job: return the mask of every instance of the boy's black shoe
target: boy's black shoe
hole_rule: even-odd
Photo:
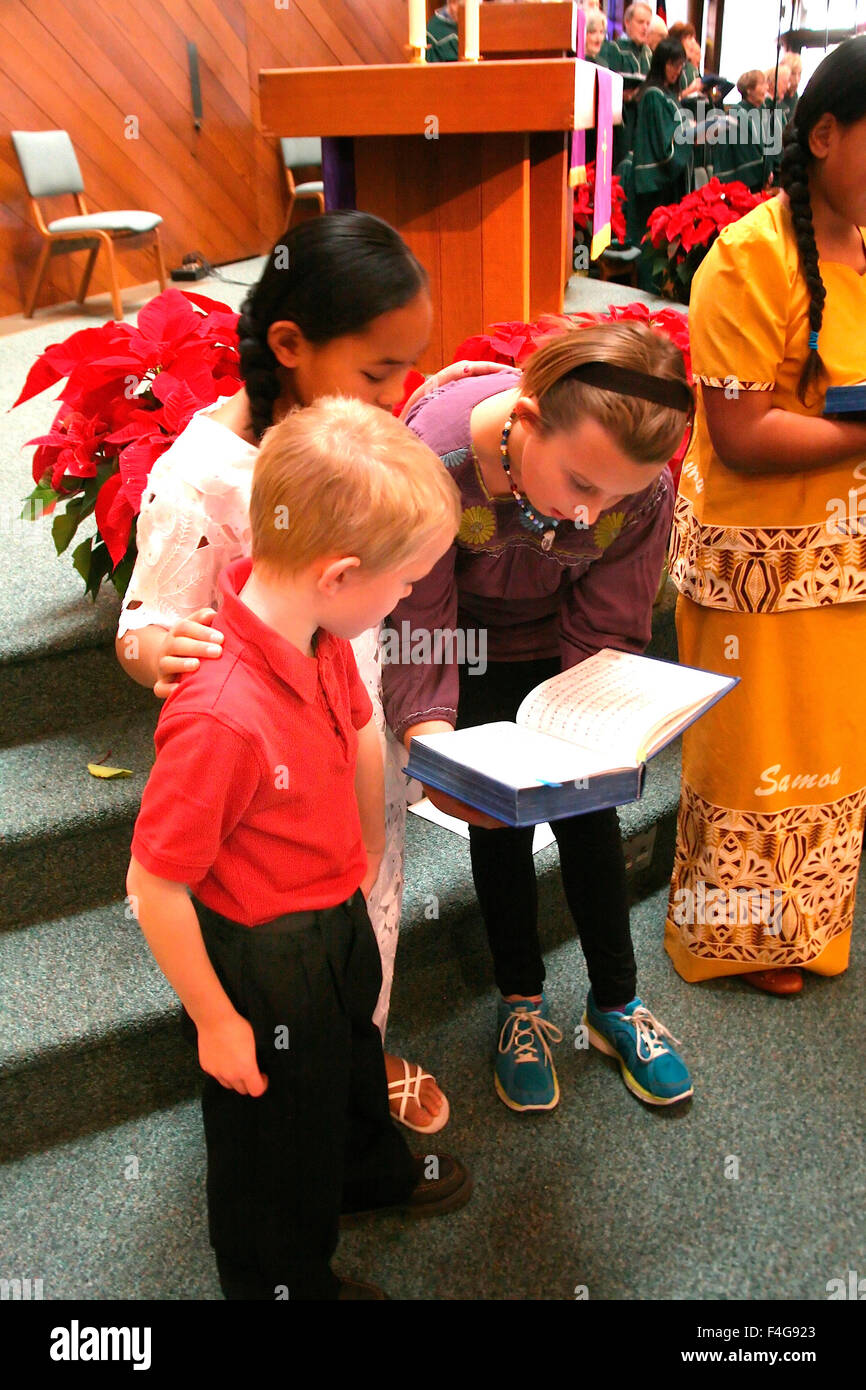
[[[351,1228],[359,1220],[370,1216],[389,1213],[403,1214],[415,1218],[430,1217],[458,1210],[469,1201],[473,1188],[471,1175],[462,1163],[451,1155],[442,1154],[425,1156],[413,1155],[417,1176],[416,1186],[405,1201],[361,1211],[344,1212],[339,1220],[341,1228]]]

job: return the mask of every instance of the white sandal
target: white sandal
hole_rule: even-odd
[[[421,1083],[426,1079],[436,1080],[416,1064],[411,1064],[401,1058],[404,1073],[403,1077],[388,1083],[389,1105],[393,1118],[411,1130],[419,1133],[432,1134],[441,1131],[449,1120],[450,1110],[447,1098],[443,1096],[443,1107],[429,1125],[414,1125],[405,1118],[406,1107],[410,1099],[423,1108],[420,1098]],[[395,1113],[390,1102],[399,1099],[399,1112]]]

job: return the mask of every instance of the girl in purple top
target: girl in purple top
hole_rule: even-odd
[[[486,639],[487,664],[387,662],[383,665],[383,695],[387,722],[407,747],[414,735],[514,718],[521,700],[541,681],[607,647],[639,653],[651,637],[651,614],[671,524],[674,489],[666,464],[677,448],[693,406],[680,350],[648,328],[622,322],[569,331],[535,352],[523,373],[446,384],[417,403],[406,421],[445,463],[460,488],[464,514],[456,542],[391,616],[396,633],[463,629],[468,653]],[[693,1094],[687,1067],[667,1040],[673,1037],[637,997],[625,871],[617,813],[611,808],[554,822],[565,892],[586,959],[591,986],[584,1018],[592,1044],[619,1059],[625,1082],[634,1093],[653,1104],[672,1104]],[[558,1103],[559,1089],[549,1045],[563,1036],[549,1019],[538,931],[532,829],[511,828],[435,789],[425,789],[435,806],[468,822],[473,876],[492,951],[500,999],[495,1084],[501,1099],[514,1110],[550,1110]]]

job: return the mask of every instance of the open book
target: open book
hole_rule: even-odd
[[[646,761],[656,754],[738,683],[738,679],[606,648],[584,662],[541,683],[521,702],[516,723],[498,722],[453,731],[416,736],[411,742],[407,774],[450,794],[512,826],[526,826],[637,800],[641,795]]]
[[[829,388],[826,393],[823,415],[866,415],[866,380],[849,385]]]

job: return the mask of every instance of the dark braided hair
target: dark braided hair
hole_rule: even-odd
[[[426,272],[397,232],[383,220],[359,211],[335,211],[294,226],[272,250],[261,278],[242,305],[237,327],[241,374],[250,403],[252,428],[258,442],[273,421],[274,405],[282,390],[277,359],[267,341],[270,325],[281,320],[292,320],[310,343],[323,344],[340,337],[360,332],[378,316],[407,304],[429,283]]]
[[[809,189],[809,172],[814,160],[809,145],[809,134],[823,115],[830,113],[845,127],[866,116],[866,39],[865,35],[845,41],[822,61],[810,80],[784,133],[779,182],[789,199],[800,265],[809,293],[809,334],[819,335],[822,325],[826,291],[819,268]],[[805,405],[807,394],[827,374],[818,347],[810,347],[798,386],[798,397]]]

